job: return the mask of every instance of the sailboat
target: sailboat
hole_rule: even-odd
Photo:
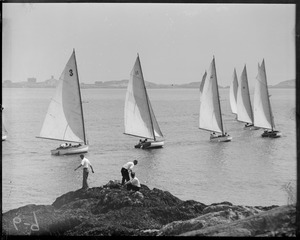
[[[277,138],[281,136],[282,135],[280,131],[275,130],[275,126],[274,119],[272,112],[269,96],[268,89],[266,74],[264,58],[260,66],[258,63],[258,74],[256,80],[254,95],[254,126],[260,127],[265,129],[261,136],[264,137]]]
[[[138,54],[135,63],[130,75],[130,78],[128,83],[125,101],[124,114],[124,120],[125,130],[124,134],[133,136],[138,137],[145,138],[144,142],[140,139],[139,143],[135,145],[135,148],[149,149],[150,148],[159,148],[163,147],[164,143],[164,138],[157,121],[152,108],[147,92],[143,75],[139,56]]]
[[[7,138],[7,131],[4,125],[3,120],[3,114],[2,113],[4,108],[1,106],[1,110],[2,124],[2,141],[5,141]]]
[[[85,130],[83,112],[79,80],[76,60],[75,53],[74,49],[60,77],[54,97],[52,98],[38,138],[61,141],[66,142],[57,148],[50,151],[52,155],[64,155],[84,153],[88,151],[88,145]],[[70,144],[75,143],[77,144]]]
[[[245,65],[242,73],[240,79],[237,92],[237,120],[246,123],[244,129],[255,130],[259,129],[260,128],[254,126],[253,121],[253,113],[251,105],[250,95],[248,81],[247,74],[246,65]]]
[[[225,132],[224,133],[224,128],[222,118],[220,102],[219,95],[217,79],[215,63],[215,59],[214,56],[210,65],[208,73],[206,77],[202,93],[201,100],[199,118],[199,128],[203,130],[211,131],[210,141],[215,142],[227,142],[232,140],[232,137]],[[222,133],[221,134],[216,133]]]
[[[238,85],[238,81],[236,71],[236,69],[234,69],[233,76],[233,81],[231,82],[230,89],[230,104],[232,113],[237,114],[237,95]]]

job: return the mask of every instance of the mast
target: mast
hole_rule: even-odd
[[[83,113],[82,101],[81,96],[80,86],[78,72],[77,63],[75,53],[75,49],[73,49],[74,59],[75,60],[76,72],[77,79],[78,89],[79,99],[80,101],[81,115],[83,127],[84,140],[84,144],[87,144],[87,142],[85,130],[84,118]]]
[[[137,55],[141,71],[143,85],[146,97],[147,105],[150,118],[151,126],[154,139],[154,141],[156,141],[156,137],[155,135],[153,123],[151,113],[149,104],[149,100],[146,88],[144,79],[142,69],[140,60],[139,55],[138,53]]]
[[[219,96],[218,84],[216,71],[215,60],[214,55],[213,57],[213,61],[215,74],[216,82],[217,95],[219,107],[219,111],[220,115],[221,123],[222,134],[224,134],[223,122],[222,119],[221,108]]]

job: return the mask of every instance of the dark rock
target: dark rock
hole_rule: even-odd
[[[2,213],[2,236],[19,235],[90,236],[142,236],[175,235],[183,234],[212,236],[217,234],[212,230],[208,231],[204,234],[190,231],[201,231],[226,224],[230,224],[239,221],[246,220],[254,216],[258,216],[268,210],[271,211],[277,206],[262,207],[235,206],[228,202],[217,203],[209,205],[204,204],[193,200],[183,201],[173,195],[169,192],[155,188],[151,190],[145,185],[142,185],[140,191],[129,191],[117,181],[111,181],[100,187],[96,187],[85,190],[81,189],[69,192],[57,198],[52,205],[29,205]],[[287,224],[293,218],[289,218],[279,215],[285,218],[284,225],[278,223],[275,227],[282,227],[287,235],[292,234],[293,224]],[[243,225],[242,228],[239,224],[236,230],[229,233],[238,235],[252,236],[254,233]],[[261,235],[271,233],[262,230],[257,232]],[[259,223],[262,228],[265,226],[263,222]],[[283,231],[278,231],[277,235],[283,234]],[[230,234],[223,231],[219,234]]]
[[[195,230],[187,232],[181,234],[181,236],[245,236],[276,236],[280,236],[280,234],[286,233],[291,236],[295,236],[296,222],[296,211],[295,206],[283,206],[275,208],[268,211],[262,212],[253,215],[249,217],[240,219],[235,221],[231,221],[227,223],[213,225],[199,230]]]

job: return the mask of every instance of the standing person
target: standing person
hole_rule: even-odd
[[[88,189],[89,187],[87,181],[89,172],[88,167],[90,167],[92,171],[93,174],[94,172],[93,168],[90,162],[87,158],[86,159],[82,153],[80,156],[80,157],[82,160],[80,165],[76,168],[73,170],[75,171],[82,166],[83,166],[83,176],[82,189]]]
[[[132,168],[135,167],[133,166],[138,164],[138,162],[139,161],[135,160],[132,162],[128,162],[122,166],[121,170],[122,178],[122,185],[124,185],[126,179],[126,181],[129,181],[130,180],[129,173],[130,172],[132,172]]]
[[[131,178],[132,178],[131,180],[126,182],[125,185],[127,185],[127,190],[130,190],[139,191],[141,186],[140,183],[140,182],[137,177],[136,177],[134,172],[131,172]]]

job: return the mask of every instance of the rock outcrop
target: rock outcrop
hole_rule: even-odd
[[[84,190],[71,191],[57,198],[52,205],[28,205],[2,213],[2,236],[21,235],[81,236],[111,236],[115,235],[132,236],[173,236],[177,235],[192,236],[295,236],[296,223],[295,219],[296,211],[294,206],[277,206],[261,207],[237,206],[227,202],[218,203],[207,205],[193,200],[183,201],[169,193],[155,188],[151,190],[144,184],[138,192],[126,190],[118,181],[111,181],[105,185]]]

